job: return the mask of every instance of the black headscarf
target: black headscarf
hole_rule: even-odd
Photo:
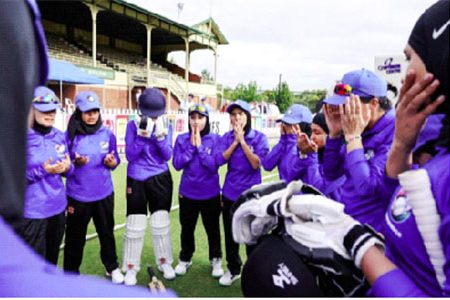
[[[50,133],[53,127],[53,126],[48,127],[38,123],[35,118],[32,126],[33,130],[42,135],[46,135],[46,134]]]
[[[317,125],[321,127],[327,135],[329,134],[329,130],[327,124],[326,125],[325,115],[322,113],[317,113],[314,117],[312,123]],[[320,163],[323,163],[324,148],[318,150],[318,158]]]
[[[416,23],[408,40],[408,44],[412,47],[425,64],[427,72],[434,74],[436,78],[440,80],[440,85],[432,96],[433,101],[442,94],[447,97],[446,102],[438,107],[435,113],[446,113],[450,108],[450,100],[449,57],[449,43],[450,29],[447,23],[450,17],[450,1],[446,0],[442,0],[437,2],[423,13]]]
[[[95,125],[89,125],[82,121],[82,112],[77,108],[70,118],[68,125],[68,132],[70,141],[73,141],[76,135],[89,135],[93,134],[98,131],[97,130],[101,128],[102,124],[101,114],[99,114],[99,117]]]
[[[244,110],[243,110],[247,117],[247,122],[243,129],[244,131],[244,135],[246,135],[250,132],[251,128],[252,119],[251,115],[248,111]]]

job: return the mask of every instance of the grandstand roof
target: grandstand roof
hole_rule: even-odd
[[[168,53],[172,51],[185,50],[185,38],[189,38],[190,51],[198,49],[216,48],[219,45],[229,43],[226,39],[215,22],[210,18],[191,27],[174,21],[165,17],[123,0],[89,0],[67,1],[59,1],[37,0],[41,10],[43,19],[49,20],[58,23],[67,25],[74,28],[79,28],[89,32],[92,31],[92,19],[89,10],[85,4],[95,4],[100,10],[97,16],[97,34],[101,34],[131,42],[141,44],[145,49],[146,41],[146,30],[144,25],[147,24],[153,27],[152,34],[152,53]],[[211,30],[205,30],[205,25],[211,26]]]
[[[211,17],[203,21],[192,26],[192,28],[194,28],[209,34],[209,27],[211,29],[210,30],[213,35],[217,39],[218,43],[219,44],[223,45],[224,44],[229,44],[229,42],[228,41],[220,30],[219,27],[215,21],[211,18]],[[208,28],[208,30],[207,31],[203,31],[204,28]]]

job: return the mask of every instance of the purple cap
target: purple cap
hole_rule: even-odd
[[[362,69],[349,72],[344,75],[341,81],[342,85],[343,84],[351,85],[352,89],[351,93],[363,97],[385,97],[387,94],[387,82],[382,78],[373,72],[365,69]],[[349,96],[347,95],[341,95],[335,94],[332,96],[324,99],[324,103],[335,105],[345,104],[345,99]]]
[[[34,93],[34,98],[32,102],[33,107],[37,110],[41,112],[46,112],[53,111],[59,108],[60,108],[60,103],[58,98],[53,91],[48,88],[44,86],[39,86],[35,88]]]
[[[85,112],[96,109],[100,109],[101,107],[99,103],[99,99],[96,93],[89,91],[85,91],[78,93],[75,99],[75,103],[77,108],[82,112]]]
[[[294,105],[290,106],[284,115],[281,119],[277,120],[277,122],[283,122],[289,124],[298,124],[303,122],[310,123],[312,122],[313,117],[311,111],[306,106],[299,104],[292,104]]]
[[[243,100],[239,99],[237,100],[228,106],[227,111],[227,112],[231,114],[232,110],[237,107],[245,111],[251,115],[251,109],[249,103]]]
[[[141,113],[149,117],[154,118],[158,117],[164,114],[165,110],[166,100],[164,95],[159,89],[155,88],[146,88],[139,98],[139,109]]]

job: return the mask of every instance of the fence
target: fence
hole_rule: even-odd
[[[105,109],[101,111],[103,124],[111,130],[116,135],[118,152],[120,153],[124,153],[125,145],[125,136],[127,124],[130,120],[134,120],[137,114],[137,110],[121,109]],[[264,115],[259,115],[255,116],[252,116],[252,128],[260,131],[267,135],[269,139],[278,138],[280,134],[280,131],[276,121],[280,116]],[[228,113],[215,112],[210,112],[210,120],[211,132],[222,135],[231,129],[230,126],[230,119]],[[177,136],[188,131],[188,117],[187,113],[170,112],[165,115],[169,120],[173,129],[173,143]],[[68,121],[73,111],[67,108],[64,112],[58,112],[56,118],[55,127],[63,131],[66,130]]]

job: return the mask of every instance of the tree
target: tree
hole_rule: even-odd
[[[275,90],[264,90],[260,95],[260,101],[264,101],[268,102],[275,101],[276,97],[277,94]]]
[[[256,81],[251,81],[246,85],[239,83],[235,88],[231,98],[234,100],[239,99],[244,100],[248,102],[254,101],[258,101],[260,96],[258,93],[258,87]]]
[[[201,72],[201,76],[203,80],[203,81],[208,82],[212,82],[214,81],[212,76],[210,72],[206,69],[203,69]]]
[[[275,95],[277,105],[280,110],[280,112],[284,113],[288,108],[288,107],[292,105],[293,101],[293,95],[289,89],[289,87],[287,83],[282,81],[281,85],[273,90],[273,94]]]
[[[325,98],[327,91],[325,90],[307,90],[295,95],[294,99],[294,103],[302,104],[308,107],[313,112],[317,111],[316,110],[316,106],[319,101]]]

